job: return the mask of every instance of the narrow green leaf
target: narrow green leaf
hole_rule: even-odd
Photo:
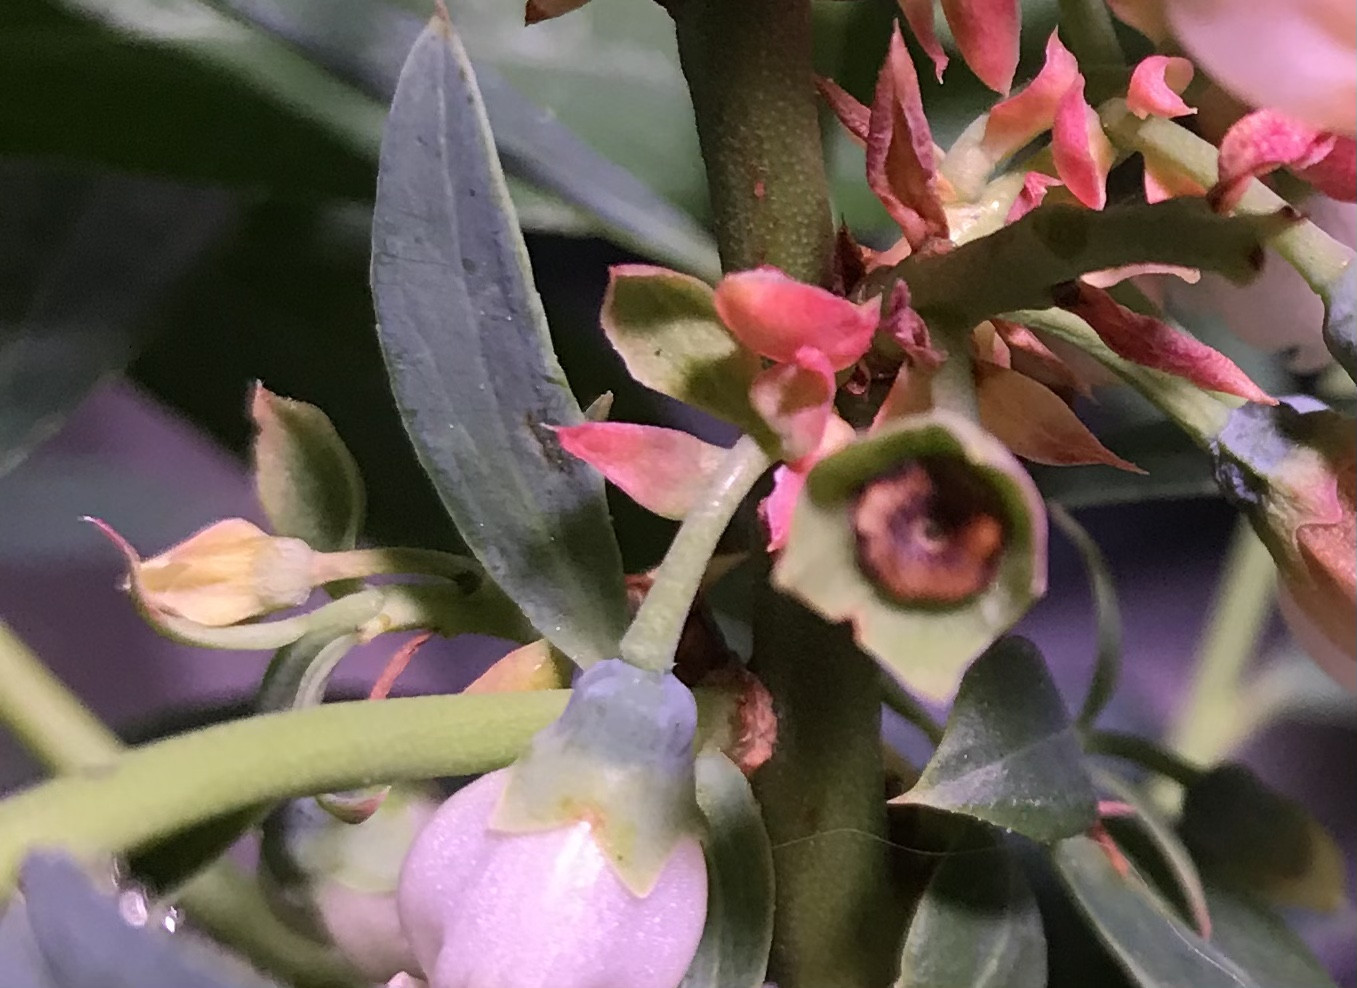
[[[373,227],[373,290],[382,345],[398,406],[416,451],[464,538],[492,576],[547,638],[582,665],[613,656],[627,620],[620,556],[610,525],[601,479],[589,466],[562,453],[549,427],[584,421],[554,356],[470,67],[448,22],[437,18],[419,38],[403,70],[384,137]]]
[[[1086,695],[1078,716],[1080,726],[1085,727],[1092,724],[1113,696],[1119,677],[1122,661],[1122,619],[1115,585],[1102,550],[1086,529],[1061,505],[1048,502],[1048,517],[1074,546],[1081,556],[1094,603],[1097,644],[1093,672]]]
[[[1230,891],[1208,884],[1206,888],[1207,903],[1213,920],[1212,940],[1215,946],[1248,970],[1262,988],[1335,988],[1333,980],[1303,942],[1282,920],[1263,904],[1244,893]]]
[[[1349,263],[1343,273],[1324,295],[1325,317],[1323,328],[1324,340],[1334,358],[1350,377],[1357,381],[1357,264]]]
[[[623,359],[631,376],[647,387],[720,417],[755,435],[766,436],[768,427],[752,408],[748,399],[750,385],[762,366],[758,356],[741,345],[724,326],[715,311],[712,288],[697,278],[647,265],[614,266],[600,316],[606,335]]]
[[[1079,836],[1060,841],[1052,851],[1054,865],[1081,912],[1137,988],[1282,988],[1254,980],[1214,945],[1195,934],[1135,872],[1121,876],[1101,846],[1090,838]]]
[[[1186,788],[1179,832],[1204,873],[1224,888],[1242,889],[1275,904],[1323,910],[1339,909],[1346,900],[1346,869],[1342,852],[1333,838],[1303,807],[1268,787],[1247,767],[1231,764],[1214,768]]]
[[[327,552],[353,548],[363,525],[366,495],[356,462],[324,412],[310,404],[272,394],[257,383],[250,408],[257,429],[252,450],[257,495],[275,534],[302,539],[315,549]]]
[[[934,872],[913,915],[904,944],[897,988],[1044,988],[1047,979],[1046,942],[1035,897],[1017,863],[995,843],[988,847],[970,848],[946,856]]]
[[[1082,763],[1082,750],[1044,661],[1034,645],[1022,637],[1010,636],[1001,639],[972,664],[962,679],[942,740],[914,787],[892,802],[922,805],[973,817],[1014,831],[1041,843],[1084,832],[1096,822],[1096,796]]]
[[[742,772],[722,753],[700,756],[696,765],[697,799],[708,826],[705,848],[709,879],[707,919],[698,951],[679,988],[759,988],[764,984],[773,929],[773,860],[759,806]]]

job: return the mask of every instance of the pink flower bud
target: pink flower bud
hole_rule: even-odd
[[[629,889],[596,839],[594,823],[587,819],[546,830],[505,834],[490,823],[509,778],[508,769],[483,776],[447,800],[416,840],[404,865],[397,899],[402,924],[432,988],[676,988],[696,953],[706,914],[707,872],[700,841],[692,834],[678,840],[654,885],[644,897]]]

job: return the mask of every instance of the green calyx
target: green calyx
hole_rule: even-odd
[[[581,675],[562,717],[536,735],[525,754],[509,769],[510,780],[490,825],[500,831],[530,832],[588,821],[598,844],[611,861],[620,879],[639,897],[649,894],[676,846],[684,838],[701,834],[703,825],[695,794],[694,753],[697,713],[692,693],[671,674],[638,669],[618,659],[597,663]]]
[[[890,427],[861,439],[815,465],[795,511],[787,545],[773,571],[773,582],[831,621],[852,621],[857,642],[905,687],[938,700],[953,692],[965,666],[1024,613],[1045,591],[1047,522],[1039,494],[1028,475],[1004,446],[972,422],[948,412],[937,410],[893,422]],[[905,490],[872,530],[864,526],[863,515],[881,484],[899,484],[913,466],[921,465],[923,492]],[[885,573],[873,541],[885,541],[885,558],[898,572]]]

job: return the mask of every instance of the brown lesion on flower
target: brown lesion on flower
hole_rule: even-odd
[[[858,565],[885,594],[901,602],[940,605],[956,604],[982,591],[992,582],[1008,537],[999,498],[967,464],[954,457],[932,456],[912,460],[864,485],[852,510]]]

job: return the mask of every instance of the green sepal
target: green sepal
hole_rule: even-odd
[[[639,897],[649,894],[679,840],[703,833],[703,820],[695,796],[694,743],[697,727],[697,707],[691,692],[671,674],[638,669],[619,660],[605,660],[590,667],[577,680],[570,701],[559,719],[536,735],[524,755],[510,768],[510,778],[491,824],[494,829],[511,832],[539,831],[588,821],[596,841],[612,863],[620,879]]]
[[[950,412],[936,410],[901,419],[875,434],[863,437],[815,465],[794,511],[788,543],[773,570],[773,582],[831,621],[852,620],[856,641],[904,686],[937,701],[953,693],[966,665],[1003,633],[1046,591],[1047,520],[1040,496],[1029,476],[1007,448],[975,424]],[[977,594],[953,606],[911,605],[891,599],[859,567],[851,510],[862,486],[910,461],[924,456],[960,459],[996,496],[1005,516],[1007,540],[992,581]]]

